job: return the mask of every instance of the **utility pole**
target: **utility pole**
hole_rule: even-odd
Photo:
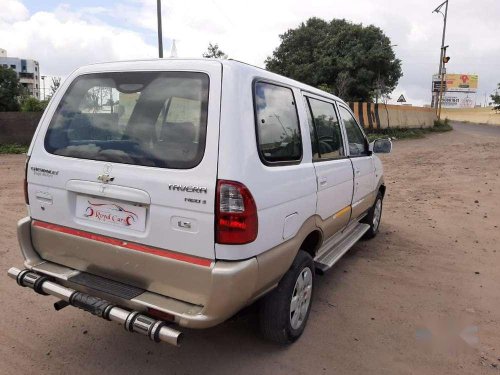
[[[46,97],[45,90],[45,80],[46,76],[44,75],[41,76],[41,77],[43,84],[43,100],[45,100],[45,95]],[[40,97],[41,99],[41,94]]]
[[[442,49],[442,66],[439,92],[438,109],[437,118],[438,116],[438,121],[440,121],[442,105],[442,98],[444,90],[445,82],[445,74],[446,76],[445,63],[450,59],[446,57],[446,49],[450,46],[444,46]]]
[[[163,58],[163,48],[162,33],[161,4],[161,0],[157,0],[157,8],[158,36],[158,42],[159,58]]]
[[[446,0],[437,7],[432,13],[441,13],[444,19],[443,26],[442,40],[441,47],[439,65],[438,77],[440,78],[441,84],[439,90],[438,102],[436,104],[438,119],[440,119],[441,105],[442,95],[444,76],[443,67],[444,69],[444,57],[446,56],[445,39],[447,22],[448,4],[448,0]],[[440,10],[445,5],[445,11],[444,13]]]

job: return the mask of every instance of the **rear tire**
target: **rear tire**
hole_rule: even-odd
[[[377,234],[379,230],[382,213],[383,203],[383,197],[381,192],[379,191],[376,198],[374,205],[370,209],[366,217],[361,222],[371,225],[370,226],[369,230],[364,234],[363,239],[369,239],[374,238]]]
[[[297,340],[302,334],[305,328],[312,304],[314,281],[314,263],[312,258],[307,252],[300,250],[290,268],[285,274],[275,289],[262,299],[260,306],[259,317],[261,333],[267,339],[282,344],[289,344]]]

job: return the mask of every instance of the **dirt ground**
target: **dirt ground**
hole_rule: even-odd
[[[196,374],[487,374],[500,373],[500,185],[500,130],[458,124],[453,132],[430,135],[424,139],[395,142],[393,153],[385,157],[387,192],[380,234],[373,240],[360,242],[326,275],[318,277],[314,303],[307,328],[302,338],[294,345],[284,348],[262,341],[256,333],[255,315],[252,311],[213,329],[202,331],[188,331],[182,348],[149,342],[145,337],[128,333],[116,324],[92,317],[87,313],[70,307],[56,313],[52,308],[53,298],[39,296],[27,289],[20,289],[5,273],[9,267],[23,265],[15,234],[15,222],[25,214],[22,195],[23,155],[0,156],[0,373],[43,374],[47,373]]]

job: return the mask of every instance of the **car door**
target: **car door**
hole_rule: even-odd
[[[352,211],[351,218],[356,219],[366,211],[373,205],[375,197],[374,195],[375,171],[373,158],[369,149],[369,143],[363,131],[357,122],[352,113],[344,104],[338,103],[338,107],[341,119],[344,127],[348,145],[348,154],[354,170],[354,188],[352,200]]]
[[[333,101],[307,93],[305,98],[312,145],[313,161],[317,178],[317,208],[318,224],[322,229],[326,239],[345,227],[349,220],[351,210],[350,206],[353,192],[353,171],[351,162],[347,156],[346,149],[338,114]]]

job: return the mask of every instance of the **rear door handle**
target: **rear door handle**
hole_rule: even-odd
[[[361,171],[359,170],[361,169],[356,169],[355,171],[356,175],[359,175]]]
[[[178,226],[182,228],[191,229],[191,222],[182,220],[179,220],[178,222]]]
[[[321,186],[325,186],[327,183],[327,177],[320,177],[319,180],[319,185]]]

